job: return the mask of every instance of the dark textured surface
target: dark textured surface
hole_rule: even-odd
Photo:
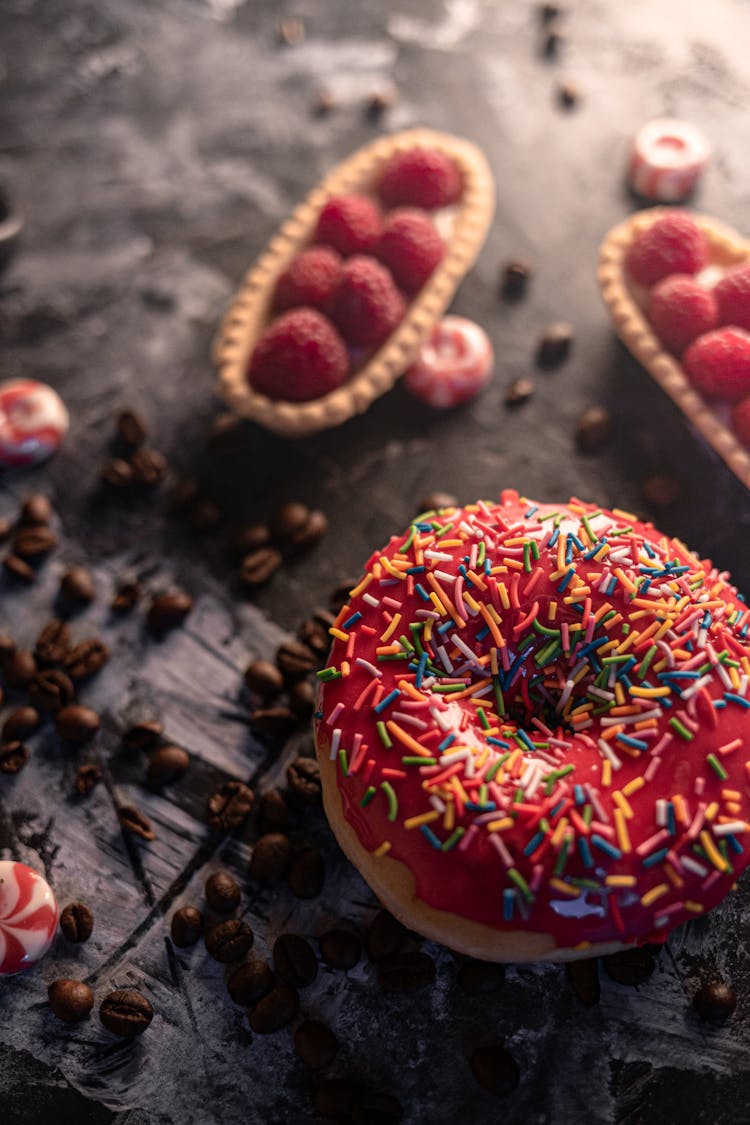
[[[64,545],[28,594],[0,594],[0,623],[28,645],[44,622],[64,566],[85,560],[96,567],[97,602],[76,620],[81,637],[102,630],[114,659],[83,695],[105,718],[90,755],[105,764],[105,781],[85,802],[69,797],[75,765],[47,728],[31,739],[32,760],[22,773],[0,785],[0,850],[48,872],[62,903],[81,898],[95,909],[95,936],[83,947],[58,943],[38,971],[0,983],[1,1122],[296,1122],[311,1120],[310,1078],[292,1052],[290,1031],[253,1037],[203,949],[172,950],[164,918],[181,902],[201,902],[203,880],[221,863],[236,871],[261,954],[284,927],[313,938],[346,917],[362,927],[375,908],[371,894],[336,851],[321,817],[312,814],[294,831],[324,847],[329,874],[320,899],[298,903],[286,889],[258,894],[245,879],[254,826],[234,838],[213,838],[203,823],[204,794],[227,776],[269,786],[309,736],[297,735],[280,755],[250,735],[240,673],[249,657],[267,655],[339,578],[354,574],[373,548],[406,523],[424,493],[447,488],[467,502],[510,485],[538,498],[581,497],[646,512],[640,485],[654,471],[676,475],[683,493],[670,510],[647,513],[750,587],[750,498],[613,338],[596,290],[593,270],[599,239],[631,206],[621,175],[627,137],[643,120],[665,111],[694,120],[712,138],[716,155],[695,204],[742,229],[750,200],[747,61],[750,10],[743,0],[689,6],[675,0],[572,4],[559,61],[542,59],[536,5],[471,0],[366,6],[311,0],[279,9],[268,0],[178,0],[125,4],[118,0],[4,0],[0,14],[0,182],[22,205],[27,221],[21,252],[0,280],[4,375],[36,375],[58,386],[72,412],[73,430],[63,453],[44,470],[2,481],[0,515],[33,485],[51,490],[64,520]],[[481,399],[456,412],[435,415],[398,388],[342,429],[291,445],[247,425],[240,453],[209,457],[203,441],[216,409],[207,350],[220,313],[247,266],[291,207],[331,165],[380,131],[422,123],[464,134],[485,148],[498,183],[498,213],[485,250],[453,305],[489,329],[499,358],[495,382]],[[436,985],[412,996],[381,996],[366,960],[346,975],[323,968],[302,997],[302,1016],[326,1019],[343,1045],[331,1071],[396,1093],[411,1123],[466,1121],[732,1123],[749,1121],[747,891],[742,889],[711,916],[673,934],[649,983],[631,991],[602,976],[601,1004],[584,1009],[554,966],[510,968],[500,993],[477,999],[458,990],[452,955],[426,942],[438,965]],[[309,557],[284,569],[253,606],[238,599],[224,531],[198,537],[165,516],[161,497],[104,504],[95,483],[116,407],[142,408],[175,469],[197,474],[232,522],[264,516],[280,501],[297,496],[326,510],[333,531]],[[121,1046],[93,1020],[75,1029],[59,1025],[45,1005],[46,983],[60,975],[85,976],[101,999],[110,988],[140,986],[158,1013],[141,1041]],[[160,645],[145,637],[140,616],[116,626],[105,611],[112,581],[131,568],[154,590],[178,579],[199,601],[187,625]],[[144,790],[142,761],[121,752],[117,731],[142,714],[161,714],[168,737],[192,755],[187,776],[160,796]],[[514,412],[503,407],[504,384],[530,372],[537,338],[552,320],[569,320],[577,330],[573,354],[561,369],[535,374],[536,395]],[[519,1063],[522,1085],[501,1103],[473,1083],[466,1058],[472,1047],[502,1038]],[[719,972],[740,993],[736,1015],[721,1029],[701,1024],[688,1006],[702,973]],[[575,452],[575,420],[589,404],[608,404],[617,421],[612,447],[591,457]],[[536,273],[525,301],[505,306],[496,297],[500,264],[511,257],[529,257]],[[126,845],[116,823],[116,804],[141,805],[156,825],[155,843]],[[279,14],[303,17],[308,37],[299,47],[279,47],[274,31]],[[400,96],[378,125],[364,115],[369,95],[394,85]],[[579,84],[583,100],[570,112],[556,106],[555,83],[564,76]],[[338,103],[326,118],[310,113],[316,91],[326,84]]]

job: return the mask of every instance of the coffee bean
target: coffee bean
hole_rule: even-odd
[[[245,956],[252,946],[254,941],[254,934],[250,925],[240,919],[229,919],[211,927],[205,934],[205,944],[208,954],[221,963],[229,963]]]
[[[264,793],[260,799],[259,814],[260,822],[265,829],[284,829],[291,823],[292,815],[288,805],[282,793],[277,789],[271,789]]]
[[[272,990],[275,984],[274,974],[266,962],[257,957],[230,969],[226,982],[228,992],[233,1002],[244,1007],[249,1007],[255,1004]]]
[[[7,516],[0,516],[0,541],[8,538],[13,528],[13,522],[11,518]]]
[[[17,647],[15,641],[9,634],[0,634],[0,663],[4,664],[15,654]]]
[[[517,406],[522,404],[528,400],[534,393],[535,388],[532,380],[527,377],[522,377],[513,381],[507,385],[504,396],[504,401],[507,406]]]
[[[143,446],[134,453],[130,460],[133,483],[140,486],[153,487],[159,484],[165,477],[167,470],[167,462],[162,453],[157,450]]]
[[[702,986],[695,994],[692,1001],[693,1008],[702,1020],[717,1024],[725,1022],[734,1012],[737,1002],[737,997],[735,993],[727,984],[720,980],[714,980]]]
[[[327,533],[329,525],[328,519],[321,510],[311,510],[304,526],[293,535],[290,540],[290,546],[296,551],[305,551],[310,549],[318,543]]]
[[[609,443],[613,426],[611,414],[604,406],[594,406],[587,409],[579,418],[576,429],[576,440],[579,448],[582,452],[591,453],[599,451]]]
[[[319,764],[315,758],[303,757],[298,757],[287,768],[286,777],[290,795],[294,800],[302,804],[320,804],[322,800],[322,789]]]
[[[142,1034],[151,1023],[154,1013],[152,1005],[139,991],[131,989],[113,991],[105,997],[100,1006],[99,1013],[102,1024],[109,1031],[122,1038],[130,1038]]]
[[[243,585],[251,589],[262,585],[269,581],[281,566],[283,561],[281,554],[275,547],[262,547],[247,554],[242,560],[240,571],[240,580]]]
[[[299,1010],[299,996],[296,990],[290,987],[280,986],[274,988],[259,1000],[249,1012],[249,1025],[256,1034],[270,1034],[288,1025],[293,1021]]]
[[[26,561],[37,560],[55,548],[58,542],[57,537],[49,528],[42,524],[19,528],[14,537],[13,544],[13,553]]]
[[[200,484],[194,477],[179,479],[172,488],[169,499],[169,511],[175,515],[185,514],[200,497]]]
[[[289,695],[289,703],[290,709],[298,719],[303,720],[309,719],[314,714],[316,695],[316,690],[313,684],[308,680],[300,680],[291,687]]]
[[[333,589],[329,597],[329,607],[334,614],[338,614],[343,607],[349,603],[350,597],[350,591],[357,586],[359,579],[355,578],[343,581]]]
[[[347,1079],[332,1078],[321,1082],[316,1086],[313,1092],[313,1106],[316,1114],[324,1118],[340,1121],[346,1121],[350,1120],[356,1099],[360,1092],[359,1087],[353,1082]]]
[[[44,667],[62,664],[72,648],[72,635],[70,627],[67,623],[57,619],[52,619],[40,632],[36,640],[34,648],[34,655],[39,665]]]
[[[369,925],[365,940],[365,946],[369,959],[373,962],[378,962],[399,952],[407,938],[407,931],[403,924],[387,911],[380,909]]]
[[[457,506],[459,501],[452,493],[437,491],[424,496],[419,502],[416,514],[418,515],[428,511],[436,511]]]
[[[34,570],[23,559],[16,555],[12,554],[8,554],[2,559],[4,571],[7,577],[14,582],[30,583],[34,581],[36,577]]]
[[[241,899],[241,891],[240,887],[233,877],[226,871],[216,871],[205,882],[205,896],[210,908],[219,913],[230,913],[239,906]]]
[[[288,17],[279,21],[276,28],[277,41],[282,45],[287,46],[296,46],[302,43],[305,37],[305,28],[304,23],[300,19],[293,17]]]
[[[602,959],[602,963],[607,974],[611,979],[622,985],[636,986],[645,983],[651,976],[655,968],[655,962],[653,956],[641,947],[634,947],[607,956]]]
[[[178,909],[172,916],[170,930],[172,941],[178,948],[186,948],[195,944],[203,932],[203,916],[200,910],[191,906],[185,906]]]
[[[121,458],[110,458],[103,463],[99,475],[101,483],[108,488],[115,490],[121,490],[131,487],[133,483],[133,471],[131,465]]]
[[[0,772],[8,774],[17,774],[27,764],[29,757],[29,752],[25,744],[18,740],[6,742],[0,742]]]
[[[395,1125],[403,1120],[404,1112],[403,1107],[396,1097],[386,1092],[374,1091],[364,1093],[358,1096],[352,1116],[353,1125]]]
[[[26,688],[36,676],[37,666],[34,657],[30,652],[18,649],[3,663],[3,672],[6,683],[12,688]]]
[[[473,1076],[481,1087],[496,1096],[506,1096],[518,1087],[520,1080],[520,1073],[517,1063],[511,1054],[500,1045],[489,1045],[474,1049],[470,1059],[470,1066]]]
[[[283,983],[299,989],[312,983],[317,976],[318,970],[317,958],[310,944],[301,936],[294,934],[282,934],[276,939],[273,949],[273,961],[278,979]]]
[[[29,697],[34,706],[38,707],[47,712],[55,713],[72,702],[75,697],[75,691],[72,681],[62,670],[51,668],[39,671],[29,686]]]
[[[48,987],[48,1000],[53,1013],[57,1018],[66,1023],[80,1022],[88,1017],[93,1007],[94,1001],[94,994],[90,986],[83,982],[65,978],[53,981]]]
[[[380,960],[377,965],[378,982],[383,992],[392,993],[407,991],[422,987],[433,982],[436,974],[435,963],[429,955],[421,951],[405,951],[390,955]]]
[[[281,705],[275,707],[254,709],[248,718],[257,731],[284,737],[290,733],[296,725],[296,718],[289,708]]]
[[[580,102],[580,90],[575,82],[568,80],[562,80],[558,85],[556,91],[557,102],[563,109],[572,109]]]
[[[315,671],[318,663],[314,655],[306,645],[296,641],[291,640],[281,644],[276,653],[276,663],[286,681],[293,681],[310,674]]]
[[[164,593],[154,598],[147,613],[147,623],[152,632],[157,636],[161,636],[182,624],[193,608],[193,600],[186,592],[179,590]]]
[[[96,592],[95,586],[90,572],[82,566],[75,566],[68,569],[62,577],[60,587],[60,595],[66,602],[77,605],[86,605],[94,600]]]
[[[0,729],[0,740],[7,742],[22,740],[36,731],[40,724],[41,720],[39,713],[32,707],[24,706],[16,709],[7,716]]]
[[[122,738],[123,746],[130,751],[148,751],[154,749],[158,744],[163,733],[163,726],[158,720],[144,720],[132,725],[123,732]]]
[[[78,767],[74,781],[74,788],[77,793],[82,796],[87,796],[101,780],[102,776],[102,768],[95,764],[91,763],[82,765]]]
[[[46,495],[39,493],[33,493],[26,497],[21,505],[19,513],[19,523],[25,525],[46,525],[52,520],[54,512],[51,502]]]
[[[131,409],[123,409],[117,417],[115,425],[117,434],[121,441],[133,448],[140,446],[146,439],[148,435],[148,425],[141,414]]]
[[[556,58],[559,54],[565,42],[567,37],[561,24],[550,22],[547,30],[543,38],[542,49],[544,56],[548,58]]]
[[[375,122],[379,121],[381,117],[397,103],[398,97],[394,89],[386,88],[381,89],[377,89],[368,94],[365,100],[365,115],[371,121]]]
[[[323,858],[319,851],[311,847],[306,847],[299,850],[293,857],[288,872],[288,882],[293,894],[300,899],[310,899],[316,897],[322,890],[325,879],[325,866]]]
[[[642,485],[642,492],[645,502],[654,508],[665,508],[671,506],[680,496],[682,490],[680,483],[677,479],[666,474],[655,474],[644,481]]]
[[[337,100],[333,91],[326,87],[322,87],[316,91],[312,102],[311,109],[314,116],[321,117],[327,117],[337,105]]]
[[[529,262],[517,259],[507,261],[503,267],[501,275],[501,294],[507,300],[517,300],[524,296],[527,290],[529,282],[533,275],[533,270]]]
[[[600,985],[597,960],[592,958],[567,963],[565,965],[566,977],[579,1001],[586,1007],[595,1006],[600,1000]]]
[[[301,625],[298,631],[299,641],[320,658],[327,653],[331,645],[331,637],[328,630],[334,625],[335,616],[327,611],[318,608],[313,615]]]
[[[505,971],[502,964],[477,960],[470,960],[465,962],[460,966],[457,977],[457,983],[464,991],[474,996],[492,995],[498,991],[504,983]]]
[[[110,604],[110,608],[114,613],[121,614],[126,614],[132,611],[135,607],[140,599],[141,591],[137,582],[133,581],[123,581],[118,584]]]
[[[545,368],[550,368],[561,364],[569,355],[573,340],[573,330],[571,325],[563,322],[557,322],[548,327],[538,344],[536,359],[538,366]]]
[[[118,816],[122,829],[132,836],[136,836],[148,841],[153,841],[156,836],[150,821],[139,809],[134,806],[127,805],[119,808]]]
[[[66,741],[74,745],[82,745],[92,739],[99,730],[101,723],[99,715],[91,708],[78,704],[69,704],[58,711],[55,717],[55,723],[58,734]]]
[[[94,917],[90,908],[82,902],[74,902],[66,906],[61,913],[59,921],[61,931],[68,942],[73,943],[83,943],[89,940],[93,931]]]
[[[249,691],[264,698],[270,697],[279,693],[283,687],[283,678],[279,669],[269,662],[264,660],[255,660],[248,665],[244,674],[244,681]]]
[[[359,961],[362,954],[362,943],[359,937],[352,931],[340,928],[328,931],[319,938],[319,946],[321,955],[324,961],[333,968],[343,970],[351,970]]]
[[[556,3],[543,3],[539,5],[539,16],[542,23],[545,24],[558,18],[563,14],[563,10],[562,6]]]
[[[291,843],[287,837],[279,833],[269,833],[260,837],[254,847],[249,867],[250,877],[264,886],[274,886],[281,882],[289,865],[291,857]]]
[[[67,655],[63,664],[64,670],[74,680],[84,679],[97,673],[110,659],[110,652],[106,645],[97,638],[91,638],[77,644]]]
[[[182,748],[170,745],[161,747],[153,752],[150,758],[146,776],[149,784],[154,787],[172,784],[184,776],[190,764],[189,754]]]
[[[284,544],[293,544],[296,535],[303,532],[310,516],[310,509],[302,502],[292,501],[282,505],[273,514],[269,522],[272,537]]]
[[[268,546],[271,540],[271,533],[269,528],[266,524],[254,523],[245,526],[238,532],[235,541],[236,552],[241,556],[251,554],[261,548]]]
[[[302,1062],[312,1070],[317,1070],[330,1065],[336,1055],[338,1048],[338,1041],[332,1030],[322,1021],[311,1019],[305,1021],[297,1027],[294,1034],[293,1043],[295,1052]]]
[[[253,791],[246,785],[237,781],[230,781],[209,797],[207,804],[207,822],[213,830],[225,832],[230,831],[240,826],[246,819],[252,810],[254,801]]]

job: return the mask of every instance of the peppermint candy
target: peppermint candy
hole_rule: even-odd
[[[69,415],[63,401],[53,388],[42,382],[30,379],[13,379],[0,382],[0,464],[15,467],[25,467],[37,464],[49,458],[58,451],[69,428]]]
[[[0,861],[0,976],[14,974],[32,966],[44,956],[52,944],[57,930],[59,911],[54,894],[44,878],[27,865],[12,861]]]
[[[453,407],[471,399],[482,389],[493,375],[494,357],[492,345],[485,331],[476,323],[466,318],[455,316],[447,316],[435,325],[420,350],[416,361],[404,376],[405,387],[417,398],[431,406],[439,408]]]

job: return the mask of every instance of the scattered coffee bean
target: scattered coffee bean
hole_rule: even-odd
[[[126,614],[132,611],[135,607],[140,599],[141,591],[139,585],[134,581],[123,581],[118,584],[115,590],[110,606],[112,612],[119,614]]]
[[[567,962],[565,966],[566,977],[579,1001],[586,1007],[595,1006],[600,1000],[600,985],[598,967],[598,962],[594,957],[582,960]]]
[[[563,14],[563,10],[562,6],[556,3],[543,3],[539,5],[539,14],[541,22],[544,24],[559,18]]]
[[[161,636],[182,624],[193,608],[193,599],[181,589],[159,595],[153,599],[147,613],[147,623],[152,632],[157,636]]]
[[[75,697],[75,691],[72,681],[61,669],[50,668],[39,671],[29,686],[29,697],[32,704],[36,707],[48,712],[55,713],[72,702]]]
[[[53,981],[48,987],[48,1000],[53,1013],[57,1018],[66,1023],[80,1022],[88,1017],[93,1007],[94,1001],[94,994],[90,986],[83,982],[65,978]]]
[[[26,688],[36,676],[37,666],[34,656],[28,651],[18,649],[4,662],[3,671],[6,683],[12,688]]]
[[[159,484],[165,477],[167,470],[167,462],[164,456],[157,450],[143,446],[136,451],[131,458],[130,463],[132,471],[132,480],[134,484],[146,487],[153,487]]]
[[[264,698],[270,697],[279,693],[283,687],[283,678],[279,669],[268,661],[262,660],[255,660],[248,665],[244,674],[244,681],[249,691]]]
[[[58,711],[55,717],[55,723],[58,734],[66,741],[74,745],[82,745],[92,739],[100,729],[101,721],[97,712],[90,708],[79,704],[69,704]]]
[[[335,95],[332,90],[326,87],[323,87],[316,91],[312,104],[312,111],[315,116],[324,117],[331,113],[336,107],[337,103]]]
[[[68,942],[77,944],[88,941],[93,931],[94,917],[90,908],[82,902],[74,902],[66,906],[61,912],[59,922],[61,931]]]
[[[607,955],[601,961],[608,976],[621,985],[635,986],[645,983],[655,970],[655,961],[652,955],[640,946]]]
[[[321,510],[311,510],[304,527],[295,534],[290,541],[290,546],[297,551],[303,551],[308,550],[317,544],[327,533],[329,525],[328,519]]]
[[[77,644],[68,654],[63,663],[64,670],[74,681],[87,678],[97,673],[110,660],[110,652],[106,645],[97,638],[91,638]]]
[[[324,609],[317,609],[311,618],[303,622],[298,631],[299,640],[319,658],[327,653],[331,644],[331,638],[329,630],[334,624],[335,616]]]
[[[296,717],[288,707],[280,705],[273,707],[256,709],[251,712],[249,718],[251,723],[257,731],[265,733],[284,737],[290,733],[296,725]]]
[[[282,793],[277,789],[272,789],[265,792],[260,798],[259,814],[261,823],[265,829],[284,829],[291,823],[292,815],[288,805]]]
[[[520,405],[533,396],[535,388],[531,379],[527,377],[521,377],[511,382],[506,388],[504,396],[504,401],[507,406],[515,406]]]
[[[319,851],[311,847],[303,847],[293,857],[288,872],[288,883],[294,895],[301,899],[310,899],[318,896],[323,888],[325,878],[325,866],[323,858]]]
[[[251,1007],[274,988],[275,984],[274,974],[266,962],[259,958],[254,958],[231,969],[228,974],[226,982],[227,990],[234,1003],[244,1007]]]
[[[429,955],[421,951],[404,951],[386,957],[378,961],[377,966],[378,982],[382,991],[389,993],[403,992],[422,987],[433,982],[436,974],[435,963]]]
[[[14,654],[17,648],[15,641],[9,634],[0,634],[0,663],[4,665]]]
[[[305,28],[304,23],[299,18],[289,17],[279,21],[276,30],[277,41],[282,45],[287,46],[296,46],[302,43],[305,37]]]
[[[47,527],[43,525],[32,525],[19,528],[14,537],[13,544],[13,553],[26,561],[39,559],[57,546],[58,540],[54,533]]]
[[[120,458],[110,458],[104,462],[100,471],[100,479],[103,485],[114,490],[129,488],[133,483],[133,469],[128,462]]]
[[[254,934],[250,925],[240,919],[229,919],[211,927],[205,933],[205,944],[208,954],[221,963],[229,963],[240,959],[248,953],[254,942]]]
[[[348,604],[350,599],[350,591],[357,586],[359,578],[354,578],[341,581],[332,591],[329,597],[329,608],[334,614],[338,614],[344,605]]]
[[[254,801],[254,796],[252,790],[242,782],[230,781],[209,797],[207,804],[207,822],[213,830],[225,832],[230,831],[240,826],[246,819],[252,810]]]
[[[491,995],[498,991],[503,985],[505,978],[505,970],[502,964],[477,960],[470,960],[465,962],[460,966],[457,977],[457,982],[464,991],[474,996]]]
[[[360,960],[362,953],[362,943],[358,935],[350,930],[338,928],[328,931],[319,938],[319,947],[322,958],[327,964],[336,969],[347,971],[353,968]]]
[[[281,882],[290,863],[292,848],[288,837],[279,833],[267,833],[259,838],[254,846],[249,868],[250,877],[264,886],[274,886]]]
[[[566,40],[566,34],[561,24],[551,21],[547,24],[547,30],[543,38],[542,50],[545,57],[550,58],[556,58],[560,53]]]
[[[13,528],[13,522],[11,518],[6,516],[0,516],[0,541],[8,538]]]
[[[77,793],[82,796],[87,796],[101,780],[102,776],[102,768],[92,762],[78,767],[74,781],[74,788]]]
[[[17,582],[30,583],[34,581],[36,577],[34,570],[21,558],[18,555],[10,554],[4,557],[2,561],[5,574],[11,580]]]
[[[338,1041],[332,1030],[322,1021],[311,1019],[305,1021],[297,1027],[294,1034],[293,1043],[295,1052],[302,1062],[311,1070],[317,1070],[330,1065],[336,1055],[338,1048]]]
[[[287,768],[286,777],[290,795],[294,800],[302,804],[320,804],[322,800],[322,789],[319,764],[315,758],[305,757],[298,757]]]
[[[298,989],[309,985],[317,977],[318,969],[317,958],[310,944],[301,936],[294,934],[282,934],[276,939],[273,949],[273,961],[278,979],[284,984],[290,985]]]
[[[289,695],[289,703],[290,709],[298,719],[303,720],[309,719],[313,714],[315,708],[316,690],[313,684],[308,680],[300,680],[291,687]]]
[[[453,493],[437,491],[424,496],[419,502],[416,513],[418,515],[428,511],[438,511],[442,509],[454,507],[458,505],[458,500]]]
[[[158,720],[144,720],[131,726],[123,732],[122,739],[123,745],[127,750],[136,751],[150,751],[158,745],[163,733],[163,726]]]
[[[138,837],[148,841],[153,841],[156,836],[150,821],[139,809],[134,806],[127,805],[119,808],[118,816],[122,829],[130,835]]]
[[[182,478],[176,482],[171,492],[169,500],[169,508],[174,515],[185,514],[200,497],[200,487],[198,481],[193,478]]]
[[[19,515],[19,523],[26,525],[44,525],[49,523],[53,517],[54,511],[51,502],[46,495],[38,493],[28,495],[21,505]]]
[[[121,441],[133,448],[139,447],[146,439],[148,435],[148,425],[141,414],[131,409],[124,409],[118,415],[115,425],[117,434]]]
[[[90,603],[95,599],[96,589],[91,574],[85,567],[75,566],[68,569],[62,577],[60,587],[60,595],[68,603],[78,605],[85,605]]]
[[[304,503],[292,501],[284,504],[275,511],[271,517],[269,524],[273,538],[286,545],[293,545],[297,535],[303,533],[310,516],[310,510]]]
[[[403,924],[387,911],[382,909],[377,912],[370,925],[365,938],[365,946],[369,959],[375,963],[395,954],[400,951],[407,937],[407,931]]]
[[[644,481],[642,485],[642,492],[645,502],[654,508],[665,508],[670,506],[678,500],[682,491],[680,483],[677,479],[666,474],[655,474]]]
[[[518,1087],[520,1080],[520,1071],[514,1058],[506,1049],[499,1045],[489,1045],[474,1049],[470,1059],[471,1072],[479,1085],[488,1092],[498,1096],[506,1096]]]
[[[172,916],[170,930],[172,941],[178,948],[186,948],[195,944],[203,933],[203,916],[200,910],[191,906],[185,906],[178,909]]]
[[[560,106],[565,109],[572,109],[580,102],[580,91],[577,84],[569,80],[564,80],[558,84],[556,92],[557,101]]]
[[[582,452],[589,453],[597,452],[607,445],[611,437],[613,425],[611,413],[605,408],[598,405],[587,409],[579,418],[576,429],[576,439],[578,447]]]
[[[0,729],[0,739],[4,742],[11,742],[17,740],[22,740],[36,731],[42,719],[34,707],[24,706],[16,709],[7,716]]]
[[[249,553],[242,560],[240,571],[240,580],[243,585],[251,589],[262,585],[269,581],[281,566],[283,561],[281,554],[275,547],[263,547]]]
[[[241,556],[245,556],[269,545],[271,540],[270,528],[266,524],[254,523],[245,526],[236,534],[235,545],[237,553]]]
[[[300,642],[291,640],[283,643],[276,652],[276,663],[282,674],[287,681],[293,681],[315,672],[318,662],[308,646]]]
[[[147,781],[153,788],[171,784],[183,777],[189,767],[190,761],[188,753],[182,748],[169,745],[161,747],[154,751],[150,758],[147,770]]]
[[[377,121],[390,109],[397,103],[397,95],[395,90],[387,88],[381,88],[373,91],[366,97],[365,104],[365,113],[368,119],[372,121]]]
[[[279,986],[274,988],[259,1000],[249,1012],[249,1023],[252,1030],[258,1034],[270,1034],[288,1025],[293,1021],[299,1010],[299,996],[296,990],[290,987]]]
[[[313,1091],[313,1106],[315,1113],[321,1117],[338,1121],[350,1121],[356,1098],[360,1092],[358,1085],[347,1079],[332,1078],[320,1082]]]
[[[139,991],[131,989],[113,991],[101,1002],[99,1013],[101,1022],[107,1030],[122,1038],[130,1038],[142,1034],[151,1023],[154,1013],[152,1005]]]
[[[34,655],[39,665],[44,667],[62,664],[72,648],[72,635],[70,625],[58,619],[52,619],[40,632],[36,640],[34,648]]]
[[[7,774],[16,774],[27,764],[29,757],[29,751],[25,744],[18,740],[6,742],[0,742],[0,772]]]
[[[569,356],[573,340],[573,330],[570,324],[562,322],[557,322],[548,327],[538,344],[536,359],[538,366],[545,368],[549,368],[559,365]]]
[[[714,980],[702,986],[695,994],[692,1001],[693,1008],[702,1020],[717,1024],[725,1022],[734,1012],[737,1002],[737,997],[734,991],[725,983],[719,980]]]
[[[396,1125],[403,1120],[404,1113],[403,1107],[397,1098],[389,1093],[382,1091],[367,1091],[358,1096],[352,1115],[353,1125]]]
[[[507,262],[503,267],[501,277],[501,294],[507,300],[517,300],[524,296],[533,275],[533,270],[530,264],[526,261],[514,259]]]
[[[205,896],[210,908],[219,913],[230,913],[239,906],[241,899],[241,890],[239,885],[233,877],[226,871],[218,871],[210,875],[205,884]]]

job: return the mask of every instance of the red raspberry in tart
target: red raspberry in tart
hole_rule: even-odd
[[[732,424],[735,432],[740,441],[749,446],[750,446],[750,395],[737,403],[732,410]]]
[[[331,197],[324,206],[320,213],[314,237],[314,242],[332,247],[345,257],[356,254],[369,253],[374,247],[380,235],[382,222],[381,213],[376,203],[365,195],[351,194]]]
[[[317,310],[306,308],[297,308],[284,313],[273,321],[259,339],[251,355],[248,370],[248,380],[255,390],[273,399],[301,402],[317,398],[340,386],[346,379],[349,362],[346,346],[334,326]]]
[[[650,293],[648,303],[648,317],[656,333],[665,347],[679,356],[693,340],[716,327],[719,323],[717,302],[713,294],[698,284],[692,276],[684,274],[674,274],[657,283]]]
[[[353,257],[343,264],[341,281],[333,299],[332,317],[346,340],[352,345],[366,347],[374,346],[382,342],[398,324],[405,312],[405,301],[395,285],[392,275],[386,267],[372,257],[362,255]]]
[[[414,293],[422,287],[442,259],[444,250],[442,239],[430,217],[422,211],[412,208],[399,208],[386,215],[382,234],[375,250],[377,258],[389,268],[398,286],[409,293]]]
[[[445,154],[439,151],[416,147],[405,151],[394,153],[386,163],[378,184],[378,196],[387,207],[410,206],[432,210],[450,205],[460,198],[463,186],[460,172],[454,162]]]
[[[730,269],[715,285],[714,290],[719,309],[719,323],[725,325],[732,325],[750,331],[750,263]]]
[[[708,245],[705,235],[689,215],[684,211],[672,210],[663,214],[650,225],[636,234],[625,258],[625,268],[632,281],[641,286],[649,287],[671,274],[695,274],[706,264],[708,257]]]
[[[275,294],[275,305],[278,311],[300,306],[327,309],[340,278],[342,261],[339,253],[329,246],[318,246],[302,251],[279,276]]]
[[[688,376],[695,386],[705,394],[732,401],[736,401],[750,394],[750,334],[741,329],[723,327],[705,334],[694,341],[683,355],[683,365]]]

